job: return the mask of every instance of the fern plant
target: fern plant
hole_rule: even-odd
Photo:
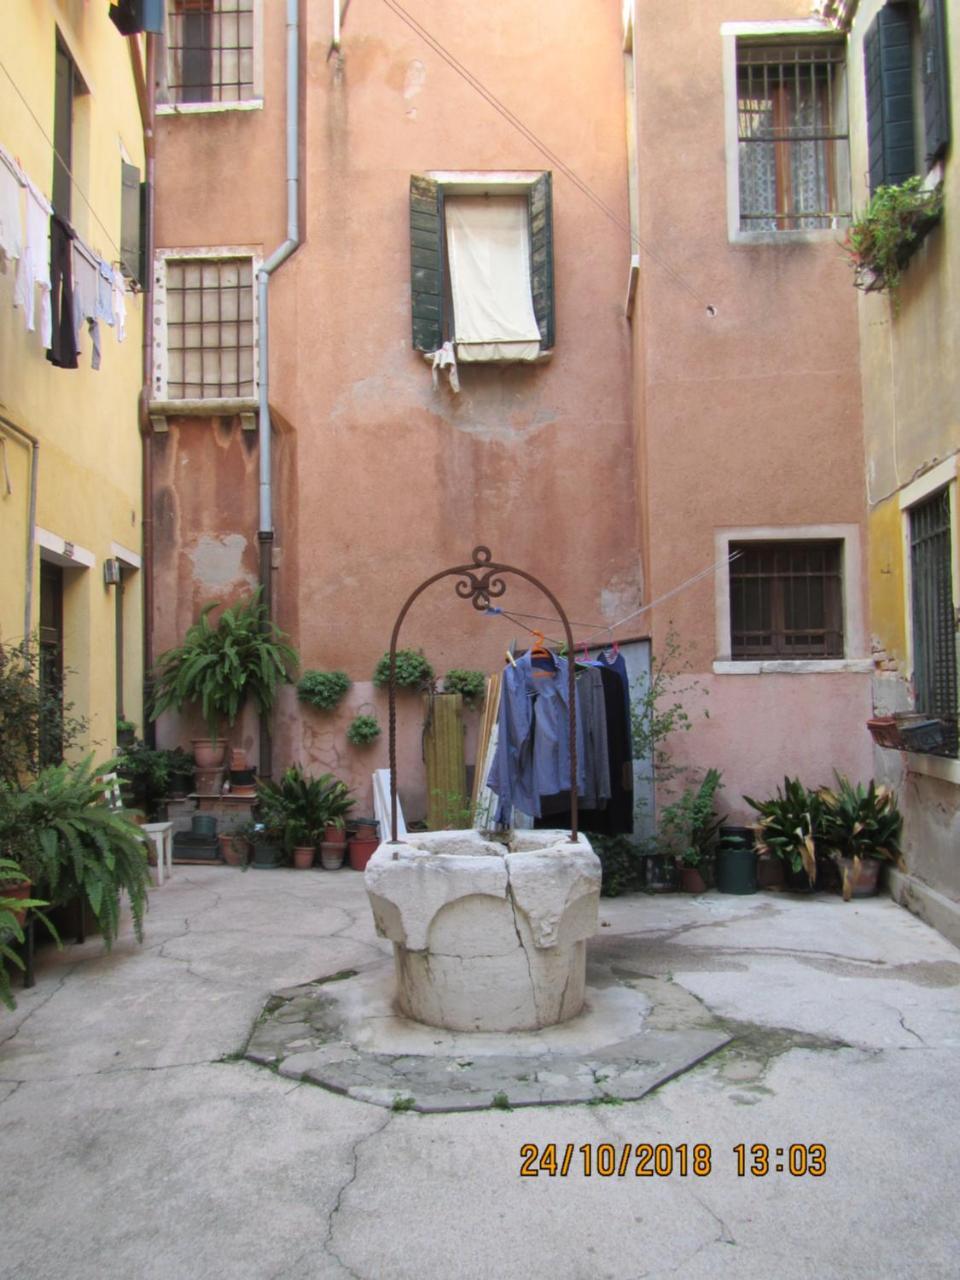
[[[273,706],[277,685],[290,681],[298,661],[296,653],[278,627],[269,618],[259,589],[249,598],[223,610],[215,626],[210,620],[210,613],[219,606],[216,601],[203,607],[198,621],[189,628],[182,643],[160,655],[154,673],[153,717],[171,707],[179,710],[186,702],[198,705],[214,740],[222,718],[232,727],[246,698],[251,697],[260,712],[268,712]]]
[[[18,863],[8,858],[0,857],[0,1003],[12,1010],[17,1006],[13,996],[7,964],[12,965],[22,972],[26,966],[11,944],[22,945],[26,938],[21,920],[24,912],[29,911],[40,920],[51,934],[59,948],[61,944],[56,929],[40,909],[50,904],[41,899],[12,897],[5,893],[4,886],[23,879],[23,872]]]
[[[57,906],[77,895],[83,896],[98,922],[108,950],[120,931],[121,894],[127,892],[136,936],[142,941],[149,877],[145,840],[126,812],[110,810],[103,802],[103,788],[90,756],[81,764],[73,766],[64,763],[43,769],[34,782],[16,792],[5,788],[0,799],[0,807],[11,825],[31,832],[30,843],[16,860],[46,900]]]

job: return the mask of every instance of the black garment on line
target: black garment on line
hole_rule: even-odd
[[[613,669],[601,667],[607,726],[607,742],[610,770],[611,798],[604,807],[591,810],[578,808],[578,829],[599,834],[632,834],[634,798],[629,726],[627,721],[622,679]],[[535,828],[562,828],[570,826],[569,791],[554,797],[540,797],[543,817],[535,819]],[[558,808],[561,802],[566,806],[562,809]]]
[[[75,238],[75,233],[66,222],[55,213],[51,216],[50,233],[50,261],[52,328],[51,346],[47,352],[47,359],[55,366],[74,369],[78,367],[78,354],[74,324],[74,314],[71,241]]]

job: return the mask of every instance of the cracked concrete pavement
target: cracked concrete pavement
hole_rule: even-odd
[[[624,982],[655,978],[683,1004],[694,997],[732,1040],[719,1052],[635,1102],[435,1115],[388,1111],[242,1061],[242,1051],[269,994],[343,970],[368,968],[390,951],[375,935],[360,876],[352,874],[181,867],[152,897],[143,947],[127,928],[109,956],[96,938],[38,955],[38,984],[0,1017],[0,1139],[5,1160],[0,1280],[40,1280],[67,1268],[77,1280],[218,1278],[440,1280],[552,1274],[565,1280],[637,1280],[641,1277],[955,1277],[960,1270],[955,1188],[959,1182],[960,951],[887,899],[849,903],[826,897],[633,897],[601,902],[601,929],[590,952]],[[597,1144],[611,1144],[618,1162],[627,1144],[710,1145],[710,1173],[646,1177],[597,1175]],[[828,1148],[825,1177],[795,1177],[774,1170],[776,1147],[815,1143]],[[567,1176],[520,1177],[521,1145],[574,1150]],[[739,1143],[770,1146],[770,1173],[738,1177],[734,1148]],[[667,998],[646,1026],[669,1029],[673,1014]],[[595,1166],[585,1177],[583,1147]]]

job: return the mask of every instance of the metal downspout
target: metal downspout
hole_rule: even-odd
[[[287,82],[286,127],[287,238],[262,265],[258,272],[258,342],[259,376],[258,399],[259,489],[259,579],[268,618],[273,618],[272,565],[273,540],[271,427],[269,408],[269,332],[268,289],[270,277],[300,245],[299,214],[299,26],[298,0],[287,0],[287,45],[286,60]],[[272,771],[272,746],[268,716],[262,713],[259,730],[259,773],[268,778]]]
[[[39,440],[1,414],[0,423],[2,427],[17,436],[31,449],[30,482],[28,504],[25,571],[24,640],[29,638],[32,628],[34,562],[36,539],[36,512],[38,485],[39,457]]]
[[[146,45],[145,99],[143,114],[143,127],[147,207],[145,220],[143,326],[143,382],[139,406],[139,427],[142,441],[141,548],[143,569],[142,588],[143,632],[143,725],[145,742],[153,748],[156,744],[156,726],[149,713],[152,696],[154,579],[153,574],[153,435],[149,412],[153,375],[153,325],[155,229],[155,129],[157,36],[147,32]]]

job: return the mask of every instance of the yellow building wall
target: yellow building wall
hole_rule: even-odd
[[[36,297],[37,330],[27,333],[23,310],[12,307],[15,271],[11,264],[0,275],[0,534],[3,552],[0,576],[0,642],[15,642],[24,634],[30,494],[30,446],[10,428],[16,427],[38,442],[37,528],[78,548],[78,560],[93,557],[89,566],[64,569],[64,663],[69,669],[66,696],[90,722],[88,740],[80,746],[105,756],[114,747],[116,708],[116,588],[104,585],[103,561],[120,553],[135,563],[141,549],[141,447],[138,426],[138,397],[142,381],[142,295],[126,294],[126,339],[119,343],[115,330],[100,322],[102,358],[99,372],[90,368],[91,341],[84,333],[77,370],[57,369],[46,360],[39,334],[39,290]],[[59,33],[88,91],[74,99],[72,225],[86,245],[115,266],[120,256],[122,159],[144,171],[143,135],[128,44],[108,19],[108,4],[74,0],[6,0],[0,9],[0,45],[7,74],[0,75],[0,142],[48,200],[52,194],[56,39]],[[141,573],[134,566],[124,577],[124,712],[139,725],[141,719],[142,647]],[[37,544],[32,563],[31,630],[38,625],[41,546]]]
[[[891,662],[903,669],[907,659],[905,575],[903,532],[903,521],[898,501],[895,495],[874,507],[869,514],[869,579],[871,586],[871,623],[874,646]]]

